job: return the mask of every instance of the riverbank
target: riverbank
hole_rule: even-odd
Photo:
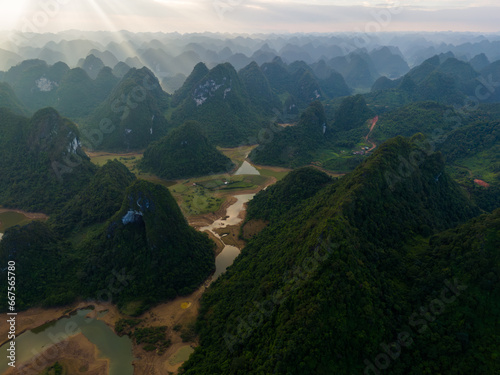
[[[228,196],[226,198],[217,211],[199,215],[195,215],[187,217],[188,224],[197,229],[211,225],[214,222],[226,216],[227,209],[231,206],[236,203],[237,199],[234,195]]]

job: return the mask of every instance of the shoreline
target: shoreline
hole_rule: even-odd
[[[110,360],[106,358],[101,358],[96,345],[91,342],[86,336],[81,333],[77,333],[58,343],[49,346],[36,356],[18,366],[11,368],[6,371],[5,375],[13,375],[29,373],[38,373],[58,361],[70,373],[74,373],[84,367],[91,375],[105,375],[109,374],[110,364]],[[39,361],[40,358],[47,358],[48,360],[40,366]],[[52,355],[55,351],[56,355]]]
[[[24,311],[19,312],[16,318],[16,338],[26,332],[40,327],[44,325],[56,322],[64,318],[69,318],[72,313],[89,306],[88,304],[79,303],[72,305],[61,308],[50,308],[34,307]],[[1,337],[7,337],[8,327],[7,325],[0,327],[0,333]],[[0,343],[0,347],[12,340],[6,339]],[[56,315],[56,318],[48,318],[49,315]],[[24,322],[25,318],[29,322]],[[80,305],[86,305],[81,307]]]

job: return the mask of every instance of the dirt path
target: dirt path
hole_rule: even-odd
[[[117,157],[115,158],[124,157],[129,157],[142,155],[144,151],[131,152],[121,153],[116,153],[101,151],[94,151],[84,150],[87,155],[91,158],[106,156]]]
[[[478,185],[483,187],[487,188],[491,187],[489,186],[491,185],[486,182],[480,179],[474,179],[474,183]]]
[[[251,163],[257,169],[265,169],[270,170],[276,172],[290,172],[294,169],[289,168],[281,167],[268,166]]]
[[[345,175],[345,173],[336,173],[323,168],[319,166],[314,164],[310,164],[309,166],[321,171],[322,172],[330,176],[331,177],[341,177]]]
[[[371,148],[366,151],[366,152],[370,152],[378,146],[373,142],[370,140],[366,139],[372,146]]]
[[[377,123],[379,119],[379,118],[377,115],[376,117],[372,119],[372,124],[369,132],[365,138],[365,140],[371,144],[373,146],[368,150],[365,152],[370,152],[378,146],[373,142],[374,141],[369,140],[369,136],[370,136]]]

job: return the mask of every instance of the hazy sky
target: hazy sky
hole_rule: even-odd
[[[465,31],[500,32],[500,5],[498,0],[413,0],[389,1],[385,0],[371,1],[343,0],[123,0],[0,0],[0,29],[45,32],[54,32],[71,29],[92,30],[115,30],[181,32],[239,32],[243,33],[264,32],[326,32],[349,31]]]

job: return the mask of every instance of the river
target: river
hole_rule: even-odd
[[[16,338],[16,363],[21,364],[32,358],[38,353],[42,352],[68,336],[64,334],[69,323],[79,328],[76,333],[81,333],[98,348],[99,358],[109,359],[110,363],[109,375],[133,375],[133,365],[132,342],[127,336],[119,337],[102,321],[85,317],[91,310],[86,309],[78,311],[70,317],[66,317],[54,322],[41,331],[34,332],[30,330],[22,334]],[[225,218],[215,220],[211,225],[198,229],[202,231],[209,231],[221,240],[221,236],[214,230],[240,224],[242,220],[241,215],[246,203],[253,198],[254,194],[235,195],[236,202],[227,209]],[[210,282],[215,281],[233,262],[240,253],[240,249],[234,246],[226,245],[222,251],[216,258],[216,270]],[[9,368],[6,356],[0,356],[0,373],[5,373]],[[4,344],[0,349],[2,353],[6,352],[8,344]],[[22,218],[16,215],[16,226]],[[0,240],[2,235],[0,232]]]
[[[222,239],[220,235],[215,230],[217,229],[240,224],[242,220],[240,214],[244,209],[244,205],[253,198],[255,194],[241,194],[234,197],[238,200],[227,209],[225,218],[218,219],[208,226],[202,227],[198,230],[203,231],[208,231],[218,238]],[[216,270],[212,278],[212,282],[216,280],[234,261],[240,253],[240,249],[234,246],[229,245],[225,245],[221,253],[216,258]]]

